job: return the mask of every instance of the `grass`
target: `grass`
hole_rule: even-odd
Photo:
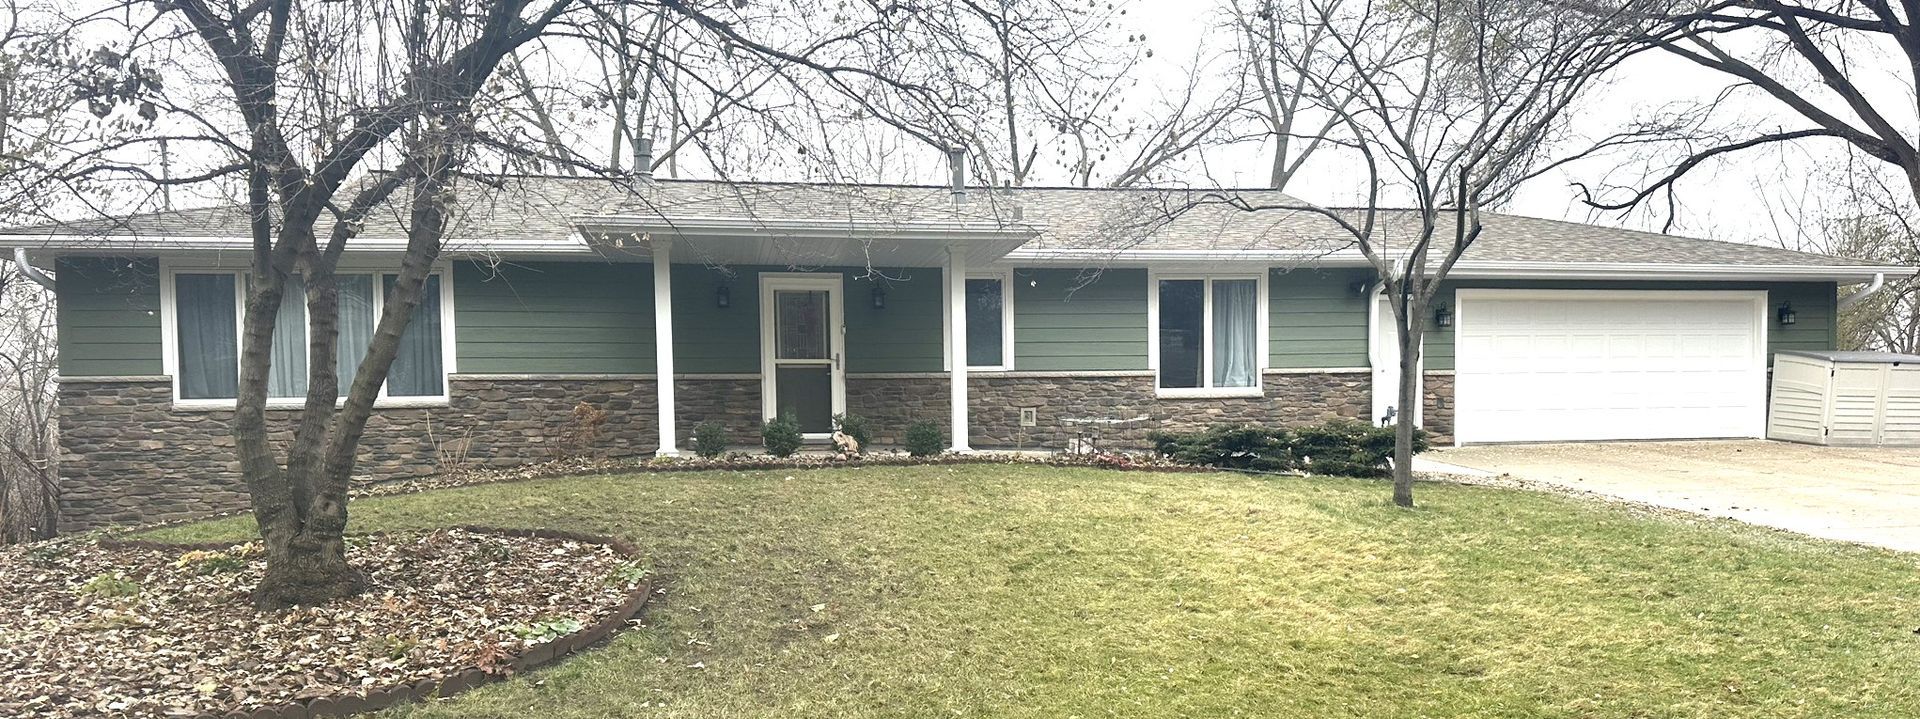
[[[1156,474],[1004,465],[576,478],[478,487],[356,502],[356,530],[428,528],[457,523],[558,527],[628,536],[643,545],[670,588],[640,629],[556,667],[443,702],[389,711],[413,717],[1887,717],[1920,715],[1920,557],[1807,539],[1719,521],[1651,514],[1541,493],[1423,484],[1415,512],[1391,508],[1384,484],[1338,479],[1259,479],[1227,474]],[[160,532],[168,540],[237,539],[252,530],[238,518]]]

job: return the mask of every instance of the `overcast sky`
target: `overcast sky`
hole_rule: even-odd
[[[1675,234],[1774,244],[1777,240],[1777,225],[1784,208],[1802,202],[1803,195],[1819,192],[1813,167],[1823,161],[1838,161],[1838,144],[1819,141],[1775,152],[1757,152],[1695,172],[1681,187]],[[1671,102],[1710,98],[1730,84],[1723,76],[1667,54],[1646,54],[1633,60],[1576,113],[1579,129],[1600,133]],[[1233,40],[1218,29],[1216,15],[1194,13],[1204,3],[1187,0],[1136,0],[1128,15],[1137,28],[1147,29],[1159,72],[1171,73],[1199,47],[1224,48]],[[1624,182],[1616,160],[1574,166],[1531,183],[1508,210],[1519,214],[1656,229],[1665,217],[1664,204],[1657,213],[1639,213],[1629,217],[1592,212],[1582,204],[1573,182],[1595,183],[1610,174]],[[1339,172],[1340,162],[1323,163],[1288,189],[1306,201],[1354,205],[1361,197],[1362,178]],[[1267,153],[1214,152],[1206,159],[1214,181],[1228,185],[1256,186],[1266,180]],[[1803,127],[1806,121],[1781,115],[1769,102],[1749,102],[1742,109],[1764,122]]]

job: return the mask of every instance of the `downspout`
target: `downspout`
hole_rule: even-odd
[[[32,281],[52,292],[56,289],[54,280],[28,261],[25,248],[16,246],[13,250],[13,260],[20,268],[23,275]]]
[[[1884,286],[1886,277],[1885,273],[1878,273],[1868,286],[1840,299],[1838,305],[1838,309],[1843,311],[1881,290]]]

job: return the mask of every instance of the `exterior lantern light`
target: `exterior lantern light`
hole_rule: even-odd
[[[1797,314],[1789,302],[1783,302],[1777,312],[1778,322],[1782,325],[1790,326],[1797,324]]]
[[[1436,306],[1435,315],[1435,321],[1437,326],[1441,328],[1451,328],[1453,325],[1453,314],[1449,307],[1445,305]]]
[[[886,292],[883,286],[875,285],[871,292],[871,301],[873,309],[882,310],[886,309]]]
[[[725,309],[731,307],[731,293],[729,285],[722,284],[717,287],[715,293],[715,304],[717,308]]]

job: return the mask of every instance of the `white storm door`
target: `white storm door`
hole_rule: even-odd
[[[763,419],[770,420],[782,415],[792,415],[799,423],[803,434],[813,439],[825,439],[833,432],[832,417],[845,412],[844,352],[842,276],[829,273],[766,273],[761,275],[761,335]]]

